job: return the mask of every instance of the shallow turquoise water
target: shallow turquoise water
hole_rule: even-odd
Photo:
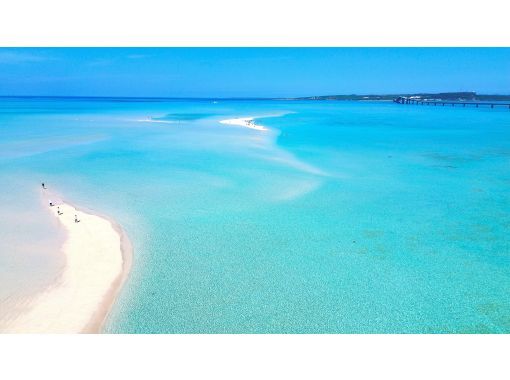
[[[73,202],[114,217],[126,230],[135,247],[133,271],[107,323],[106,332],[183,333],[413,333],[510,332],[510,191],[510,112],[505,109],[469,109],[410,106],[381,103],[267,101],[153,101],[41,99],[1,99],[0,104],[0,179],[9,190],[0,195],[0,201],[11,205],[1,212],[3,238],[0,242],[2,282],[9,267],[10,280],[0,295],[11,298],[21,286],[30,288],[30,282],[15,282],[29,271],[27,260],[20,264],[19,255],[38,261],[15,244],[44,227],[52,231],[32,238],[32,243],[43,251],[36,258],[49,257],[59,238],[45,220],[36,189],[42,179]],[[272,131],[265,132],[220,124],[218,120],[252,115]],[[44,226],[11,225],[13,211],[21,201]],[[59,258],[43,261],[48,283]],[[32,286],[40,286],[43,275]],[[143,121],[150,115],[155,122]]]

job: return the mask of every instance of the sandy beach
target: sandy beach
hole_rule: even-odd
[[[265,131],[269,129],[265,127],[254,123],[254,117],[245,117],[243,118],[238,118],[222,120],[221,119],[220,123],[230,125],[235,125],[257,130],[261,131]]]
[[[53,285],[36,295],[28,302],[24,311],[18,315],[12,316],[1,332],[22,333],[99,333],[106,317],[130,269],[132,251],[129,241],[119,226],[106,218],[78,209],[72,205],[63,201],[54,201],[55,197],[44,191],[43,199],[46,205],[68,235],[61,250],[65,257],[65,266]],[[50,198],[56,205],[48,206]],[[75,222],[75,214],[79,221]]]

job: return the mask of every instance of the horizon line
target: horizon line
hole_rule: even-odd
[[[316,97],[345,96],[391,96],[408,95],[441,94],[466,93],[473,93],[477,95],[488,96],[510,96],[510,92],[509,94],[496,93],[488,94],[477,93],[476,91],[442,91],[440,92],[412,92],[378,93],[371,93],[359,94],[355,93],[343,94],[314,95],[298,96],[283,96],[263,97],[259,96],[255,97],[216,97],[170,96],[127,96],[123,95],[119,96],[113,95],[0,95],[0,98],[69,98],[82,99],[86,98],[93,99],[146,99],[169,100],[279,100],[298,99]]]

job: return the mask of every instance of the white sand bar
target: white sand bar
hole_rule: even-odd
[[[254,120],[254,117],[243,117],[245,118],[240,118],[221,120],[220,123],[224,124],[242,126],[248,128],[263,131],[269,130],[265,127],[260,125],[255,124],[253,120]]]
[[[71,205],[63,202],[57,202],[58,206],[48,207],[67,232],[67,238],[62,249],[66,262],[62,272],[54,284],[34,297],[23,312],[11,319],[3,332],[36,333],[62,333],[99,332],[106,317],[127,274],[130,264],[130,248],[120,229],[112,224],[108,219],[78,210]],[[75,214],[80,221],[75,223]],[[61,216],[57,210],[62,211]]]

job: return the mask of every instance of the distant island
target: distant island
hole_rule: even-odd
[[[330,95],[290,98],[293,100],[322,100],[355,101],[392,101],[397,98],[401,97],[410,98],[418,100],[451,101],[506,101],[510,100],[510,95],[494,95],[478,94],[475,92],[446,92],[442,93],[417,93],[413,94],[407,93],[394,94],[376,95],[359,95],[355,94],[347,95]]]

